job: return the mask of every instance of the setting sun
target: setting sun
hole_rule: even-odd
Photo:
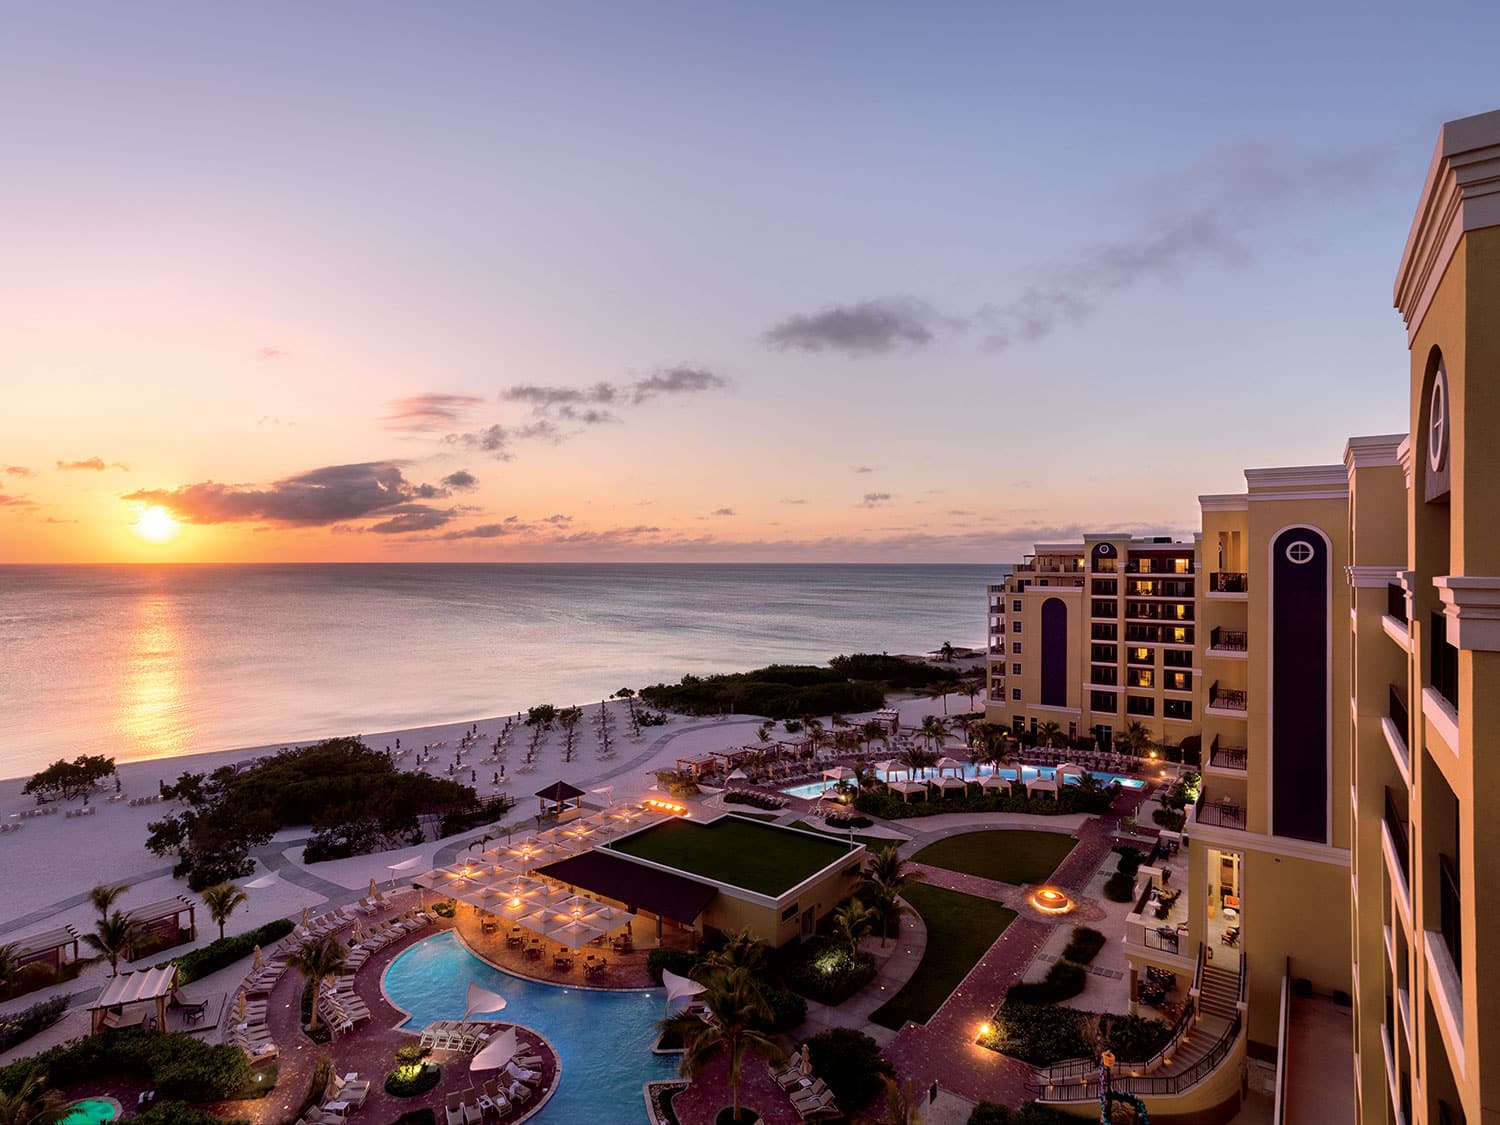
[[[153,543],[164,543],[173,539],[180,533],[181,527],[178,521],[162,506],[152,506],[138,510],[135,522],[129,528],[143,540]]]

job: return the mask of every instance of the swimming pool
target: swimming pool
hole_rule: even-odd
[[[59,1125],[99,1125],[112,1121],[120,1115],[120,1105],[112,1099],[97,1098],[81,1100],[72,1104],[67,1115],[59,1120]]]
[[[512,1021],[536,1030],[550,1040],[561,1056],[561,1079],[553,1096],[532,1121],[561,1125],[573,1122],[634,1125],[645,1116],[640,1088],[645,1082],[676,1077],[677,1057],[651,1054],[665,1001],[663,992],[590,991],[532,982],[497,969],[475,957],[449,931],[414,945],[396,957],[386,971],[384,986],[391,1001],[411,1015],[405,1026],[415,1031],[434,1020],[464,1018],[467,985],[472,981],[507,998],[507,1007],[492,1018]]]
[[[834,784],[831,780],[806,783],[782,789],[783,794],[808,799],[817,797],[826,789],[832,789]],[[1086,771],[1106,785],[1117,782],[1125,789],[1143,789],[1146,782],[1140,779],[1109,772],[1097,771]],[[1028,781],[1039,777],[1050,780],[1054,778],[1055,770],[1050,767],[1021,766],[1022,777]],[[966,762],[963,767],[963,777],[975,780],[997,771]],[[1012,767],[998,769],[1001,776],[1016,779],[1016,769]],[[908,776],[904,770],[891,771],[902,777]],[[1070,774],[1068,784],[1073,785],[1078,783]],[[929,774],[930,778],[935,779],[936,774]]]

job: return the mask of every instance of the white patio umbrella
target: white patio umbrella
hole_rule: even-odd
[[[557,927],[545,936],[572,949],[579,949],[591,943],[605,934],[605,930],[581,920],[570,920],[565,924]]]
[[[490,1070],[502,1068],[515,1057],[519,1050],[519,1044],[516,1030],[513,1025],[497,1036],[474,1056],[469,1065],[470,1070]]]
[[[744,780],[748,778],[748,774],[742,769],[736,768],[727,775],[727,780]]]
[[[663,978],[663,983],[666,989],[666,1011],[670,1011],[673,1002],[680,999],[687,999],[697,995],[706,990],[707,986],[698,982],[664,969],[662,974]]]
[[[393,890],[397,875],[414,869],[423,865],[422,856],[416,856],[396,864],[387,865],[387,870],[391,872],[391,886]]]
[[[496,992],[483,988],[476,983],[470,982],[467,987],[466,1009],[464,1020],[466,1021],[476,1014],[500,1012],[508,1005],[506,999]]]
[[[280,876],[277,872],[270,872],[245,884],[246,888],[253,889],[263,889],[270,886],[279,880]]]
[[[607,806],[612,806],[613,802],[613,792],[615,787],[612,785],[591,789],[592,793],[604,796]]]

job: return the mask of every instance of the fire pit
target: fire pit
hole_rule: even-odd
[[[1042,913],[1055,915],[1068,913],[1075,909],[1075,903],[1066,893],[1054,887],[1044,887],[1033,891],[1029,897],[1029,901],[1033,908]]]

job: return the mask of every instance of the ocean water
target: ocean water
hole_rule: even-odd
[[[864,565],[361,565],[0,567],[0,776],[22,776],[63,755],[103,753],[128,761],[479,718],[547,702],[562,705],[595,701],[617,690],[695,674],[746,669],[773,661],[822,663],[836,654],[857,651],[922,652],[946,642],[979,647],[986,635],[986,585],[1001,576],[1002,566]]]

